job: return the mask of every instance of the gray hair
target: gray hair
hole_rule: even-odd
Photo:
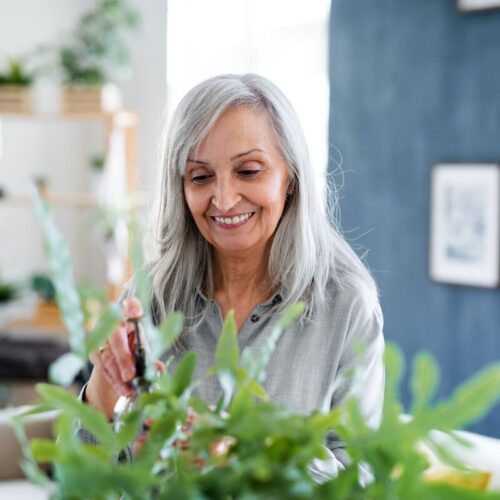
[[[214,282],[211,246],[200,233],[188,208],[183,194],[183,175],[189,154],[197,148],[223,113],[232,107],[247,106],[267,114],[288,167],[293,189],[274,235],[269,257],[268,272],[274,289],[284,289],[283,301],[273,306],[277,313],[296,301],[305,301],[308,306],[304,317],[314,317],[314,311],[324,303],[327,282],[332,279],[339,290],[352,286],[376,300],[377,294],[373,279],[361,261],[342,236],[333,217],[329,218],[317,189],[305,139],[299,120],[290,102],[277,86],[264,77],[254,74],[233,75],[226,74],[203,81],[188,92],[175,110],[164,138],[162,164],[152,216],[151,239],[154,253],[150,261],[149,267],[153,288],[153,309],[158,322],[175,309],[185,313],[187,327],[193,327],[205,317],[209,303],[198,302],[196,291],[204,291],[209,301],[214,297]]]

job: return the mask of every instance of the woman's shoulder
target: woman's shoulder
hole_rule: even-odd
[[[361,280],[340,282],[331,277],[327,282],[323,312],[333,321],[342,321],[349,330],[370,326],[373,331],[377,330],[381,331],[383,327],[383,317],[378,295],[378,291],[374,283],[366,282]]]
[[[365,311],[368,313],[377,313],[380,307],[378,292],[377,288],[373,280],[369,281],[365,279],[342,279],[332,274],[328,279],[325,289],[325,301],[328,306],[336,305],[346,309],[351,309],[358,312]]]

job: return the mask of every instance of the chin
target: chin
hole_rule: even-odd
[[[243,252],[251,250],[254,246],[249,244],[235,243],[227,243],[221,244],[220,242],[216,242],[213,246],[217,251],[222,252],[234,253],[237,252]]]

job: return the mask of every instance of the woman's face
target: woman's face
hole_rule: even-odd
[[[239,253],[264,250],[275,230],[283,212],[289,181],[287,165],[278,147],[266,114],[257,112],[246,106],[230,108],[224,113],[195,152],[191,154],[186,165],[184,180],[184,192],[188,207],[201,234],[221,253]]]

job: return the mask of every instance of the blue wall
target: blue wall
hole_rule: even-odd
[[[500,291],[435,284],[428,279],[428,231],[429,175],[432,164],[445,161],[500,162],[500,11],[465,15],[457,12],[455,0],[332,0],[330,52],[331,115],[330,120],[330,145],[340,149],[346,174],[341,206],[342,224],[349,237],[361,236],[353,243],[370,249],[367,260],[380,286],[386,337],[397,342],[409,357],[421,349],[430,350],[442,365],[441,395],[449,394],[457,384],[486,364],[500,358]],[[500,437],[500,406],[472,430]],[[330,172],[338,165],[331,160]]]

